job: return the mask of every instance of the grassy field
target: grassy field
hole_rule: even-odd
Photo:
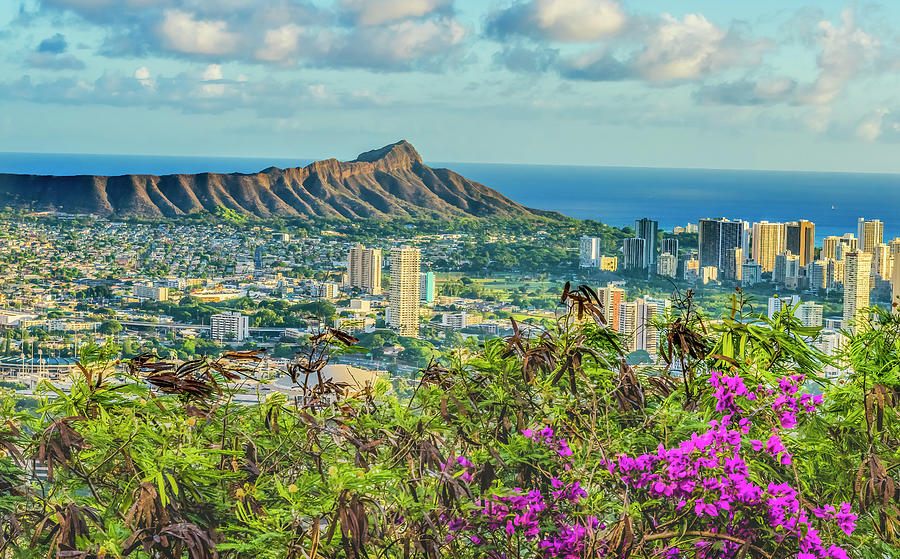
[[[559,288],[561,288],[559,282],[542,279],[538,277],[526,277],[511,275],[504,275],[485,278],[476,278],[460,273],[449,272],[451,273],[436,273],[435,278],[436,286],[446,282],[457,281],[464,277],[468,277],[476,284],[485,289],[501,291],[513,291],[518,290],[524,286],[527,291],[538,293]]]

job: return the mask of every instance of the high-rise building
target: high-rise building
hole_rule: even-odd
[[[881,280],[888,280],[891,278],[892,264],[892,259],[889,245],[882,243],[874,245],[872,253],[873,257],[872,270],[873,274],[877,275]]]
[[[340,285],[335,282],[322,282],[315,287],[314,294],[316,297],[330,299],[337,299],[340,295]]]
[[[857,235],[859,244],[858,248],[863,251],[872,254],[875,245],[883,243],[883,223],[877,219],[868,221],[863,218],[859,218]]]
[[[826,236],[823,240],[823,247],[821,257],[824,259],[835,259],[835,251],[837,246],[841,239],[841,237],[835,236]]]
[[[433,272],[430,271],[426,272],[420,272],[420,301],[430,304],[434,302],[435,292],[435,276]]]
[[[382,266],[382,251],[379,249],[367,248],[360,244],[355,244],[350,250],[348,258],[348,278],[350,286],[357,288],[374,295],[382,294],[381,278]]]
[[[801,303],[800,297],[795,295],[784,297],[770,297],[768,300],[768,318],[772,318],[785,307],[791,309],[794,316],[798,319],[804,327],[821,327],[823,322],[823,306],[812,302],[805,302]]]
[[[843,260],[845,256],[848,252],[856,251],[859,246],[859,240],[852,233],[848,233],[839,238],[833,249],[833,258],[837,261]]]
[[[657,270],[657,275],[675,278],[677,274],[677,263],[678,261],[676,256],[668,252],[664,252],[658,257]]]
[[[684,279],[688,281],[695,281],[699,280],[700,274],[700,259],[692,255],[684,260]]]
[[[619,323],[619,313],[621,303],[625,302],[625,290],[610,284],[597,290],[598,297],[602,306],[602,311],[609,327],[618,331]]]
[[[800,297],[796,295],[788,295],[790,296],[775,297],[771,297],[768,299],[767,312],[767,316],[771,319],[785,307],[792,308],[800,303]]]
[[[761,282],[761,266],[753,261],[742,264],[741,286],[751,286]]]
[[[847,253],[845,261],[844,296],[843,309],[843,319],[845,326],[852,329],[856,328],[855,322],[863,319],[863,309],[869,306],[869,300],[871,285],[871,254],[863,251],[856,251]]]
[[[643,267],[650,269],[656,268],[657,255],[658,222],[647,218],[643,218],[635,221],[635,237],[640,238],[644,240],[644,262]]]
[[[624,335],[624,349],[629,352],[640,350],[647,351],[653,359],[658,355],[659,343],[659,331],[655,324],[657,317],[662,315],[671,304],[668,300],[643,298],[628,302],[620,303],[618,332]]]
[[[714,266],[705,266],[700,269],[700,279],[703,284],[714,283],[718,281],[718,269]]]
[[[774,270],[775,256],[784,251],[785,227],[784,223],[771,223],[767,221],[754,223],[752,229],[752,260],[761,266],[762,272],[771,272]]]
[[[629,353],[637,349],[636,335],[638,324],[638,301],[632,301],[628,302],[624,302],[619,305],[618,320],[616,331],[624,335],[623,349]]]
[[[744,254],[743,248],[739,247],[734,247],[727,251],[728,258],[724,263],[722,268],[723,274],[725,280],[740,282],[742,277],[743,254]]]
[[[420,292],[420,279],[421,253],[418,248],[391,248],[390,257],[391,280],[390,285],[390,325],[402,336],[418,336]]]
[[[242,341],[249,337],[249,317],[237,312],[228,311],[211,316],[211,338],[217,340]]]
[[[587,268],[598,268],[603,271],[616,271],[618,267],[618,260],[616,256],[606,256],[602,254],[601,247],[602,239],[597,237],[583,236],[580,240],[580,267]]]
[[[641,320],[642,346],[638,349],[643,349],[648,352],[654,361],[658,355],[660,343],[660,332],[655,323],[657,319],[664,316],[671,305],[671,301],[667,299],[662,299],[644,298],[644,303],[640,313]]]
[[[645,256],[646,252],[646,241],[642,238],[634,237],[636,238],[627,238],[623,240],[623,262],[625,270],[647,269],[647,260]]]
[[[775,284],[783,286],[787,285],[791,279],[800,277],[800,259],[798,255],[794,255],[789,251],[785,251],[776,256],[775,265],[772,278]]]
[[[833,260],[831,264],[832,265],[831,284],[828,289],[843,290],[844,280],[845,282],[846,260]]]
[[[895,256],[895,259],[892,272],[892,308],[895,313],[900,313],[900,295],[900,260],[898,260],[899,256]]]
[[[799,256],[801,266],[806,266],[814,259],[815,233],[815,224],[805,219],[785,224],[785,249]]]
[[[732,278],[735,274],[730,257],[734,255],[729,252],[732,248],[743,248],[746,255],[748,250],[749,231],[747,222],[739,220],[734,221],[721,218],[717,219],[704,219],[700,220],[698,241],[699,251],[700,268],[714,267],[724,275],[731,269]]]
[[[660,253],[668,253],[676,257],[678,256],[679,252],[679,240],[675,238],[665,238],[661,240],[660,249]]]
[[[900,238],[893,238],[888,244],[890,251],[891,256],[896,256],[894,255],[900,254]]]
[[[808,265],[809,287],[810,291],[816,294],[824,294],[830,289],[833,282],[833,260],[829,258],[816,260]]]
[[[582,236],[580,240],[580,266],[586,268],[597,267],[601,254],[601,243],[602,239],[597,237]]]
[[[812,302],[805,302],[800,304],[795,313],[796,316],[804,327],[821,327],[823,324],[823,315],[824,309],[823,305]]]

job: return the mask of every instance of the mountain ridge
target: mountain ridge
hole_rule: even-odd
[[[111,217],[171,218],[205,212],[214,213],[222,207],[257,218],[284,217],[377,218],[526,217],[557,215],[551,212],[528,208],[479,183],[470,180],[448,169],[428,167],[410,142],[401,141],[363,153],[351,161],[340,161],[334,158],[315,161],[303,167],[269,167],[256,173],[134,174],[112,176],[94,175],[53,176],[49,175],[0,174],[0,204],[37,210],[55,210]]]

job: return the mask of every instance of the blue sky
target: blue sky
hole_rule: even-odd
[[[900,73],[900,5],[863,2],[590,0],[31,0],[0,2],[0,151],[90,153],[352,158],[359,152],[406,137],[430,161],[445,161],[900,172]]]

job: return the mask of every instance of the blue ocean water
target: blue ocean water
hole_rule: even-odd
[[[614,225],[632,225],[636,218],[649,217],[659,220],[661,228],[667,229],[706,217],[726,217],[734,219],[781,221],[808,219],[816,223],[816,237],[856,231],[857,217],[884,221],[886,240],[900,235],[900,175],[886,174],[797,172],[615,167],[522,165],[462,163],[428,163],[433,166],[448,167],[473,180],[480,182],[529,207],[553,210],[578,218],[590,218]],[[286,167],[306,165],[310,159],[99,155],[0,153],[0,172],[61,175],[80,174],[152,174],[214,172],[255,172],[270,166]]]

